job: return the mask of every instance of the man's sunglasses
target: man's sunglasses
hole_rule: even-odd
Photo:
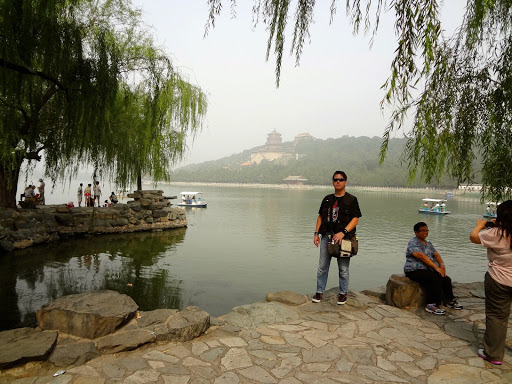
[[[333,182],[342,182],[346,180],[343,178],[333,178]]]

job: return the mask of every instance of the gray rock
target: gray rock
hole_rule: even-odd
[[[232,311],[225,316],[226,323],[232,325],[247,328],[255,328],[265,324],[280,323],[299,319],[299,314],[293,309],[282,304],[274,302],[268,303],[257,303],[235,307]]]
[[[375,381],[408,383],[409,381],[401,378],[386,371],[377,367],[365,365],[359,365],[357,368],[357,373],[360,375]]]
[[[248,367],[253,365],[251,360],[246,350],[241,348],[231,348],[224,356],[221,360],[221,364],[226,370],[230,370]]]
[[[159,379],[160,375],[160,372],[155,370],[139,370],[141,371],[137,371],[125,379],[124,383],[129,384],[133,383],[134,384],[146,383],[151,382],[155,382]]]
[[[261,383],[269,383],[267,384],[277,383],[276,379],[275,379],[266,371],[261,367],[257,366],[253,366],[248,368],[238,371],[240,374],[250,380]]]
[[[268,293],[265,299],[269,302],[278,302],[289,305],[300,305],[306,303],[308,300],[307,296],[296,293],[289,291],[277,291],[279,292]]]
[[[181,365],[170,365],[160,370],[162,374],[177,375],[189,375],[190,373],[187,368],[186,368]]]
[[[222,354],[226,351],[226,348],[220,347],[216,347],[218,348],[214,348],[200,355],[201,359],[208,361],[214,361]]]
[[[308,350],[303,350],[302,354],[303,356],[303,361],[306,363],[323,362],[327,362],[337,360],[341,357],[341,352],[339,348],[331,344],[329,344],[322,347],[316,349]]]
[[[486,373],[494,377],[488,377],[484,379],[482,374],[486,370],[480,368],[468,366],[464,364],[446,364],[440,366],[435,372],[428,377],[427,384],[443,384],[447,383],[454,384],[475,384],[488,382],[490,381],[499,382],[500,377],[489,372]]]
[[[107,335],[114,332],[118,328],[134,316],[138,308],[137,304],[129,296],[113,291],[106,290],[65,296],[43,306],[36,314],[40,328],[58,330],[61,332],[84,338],[92,339]]]
[[[386,299],[386,288],[385,286],[382,286],[378,287],[370,289],[366,289],[362,291],[365,295],[372,296],[377,298],[381,300],[381,301],[385,301]]]
[[[472,324],[464,323],[447,323],[444,327],[446,333],[457,338],[468,341],[476,341],[476,337],[473,333],[473,329]]]
[[[190,306],[172,316],[167,320],[165,324],[168,330],[168,339],[170,340],[189,341],[201,335],[209,327],[210,317],[208,313],[194,306]]]
[[[151,311],[139,311],[141,318],[136,319],[137,325],[141,328],[147,327],[156,324],[160,323],[164,323],[169,317],[177,313],[179,311],[176,309],[158,309]]]
[[[67,339],[62,343],[58,343],[50,356],[49,361],[59,367],[72,365],[79,366],[98,356],[98,352],[94,342],[90,341],[78,341]]]
[[[227,372],[215,379],[214,384],[238,384],[240,381],[236,373],[232,372]]]
[[[171,355],[169,355],[163,352],[155,350],[153,350],[143,355],[142,357],[148,360],[152,360],[163,361],[172,363],[176,363],[180,360],[176,357]]]
[[[419,283],[413,281],[403,275],[397,275],[395,274],[390,277],[386,286],[386,303],[389,305],[393,305],[399,308],[414,307],[421,307],[425,305],[426,297],[422,288]]]
[[[145,330],[129,330],[131,331],[118,332],[105,336],[97,341],[97,347],[99,352],[103,354],[115,353],[134,349],[144,344],[155,341],[156,339],[155,335]]]
[[[103,371],[108,377],[113,378],[119,378],[123,377],[126,371],[126,370],[117,364],[115,364],[107,363],[103,365]]]
[[[19,328],[0,332],[0,368],[4,369],[12,366],[30,361],[45,360],[53,349],[57,341],[58,332],[52,331],[42,331],[29,328]]]

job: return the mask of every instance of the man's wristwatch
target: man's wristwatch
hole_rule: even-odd
[[[341,230],[343,231],[342,232],[346,235],[348,232],[349,231],[345,228]]]
[[[319,233],[318,232],[314,232],[314,236],[318,236]]]

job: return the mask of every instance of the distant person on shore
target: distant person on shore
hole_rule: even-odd
[[[83,183],[80,183],[80,184],[77,190],[77,193],[78,207],[82,207],[81,206],[83,195]]]
[[[356,227],[362,215],[358,203],[357,198],[345,191],[347,183],[347,177],[344,171],[336,171],[332,177],[332,181],[334,189],[334,194],[327,195],[323,199],[319,210],[314,235],[314,243],[316,247],[320,247],[320,252],[318,269],[317,274],[317,285],[316,292],[312,299],[315,304],[322,301],[327,283],[331,257],[328,253],[328,242],[330,237],[334,243],[341,243],[341,239],[350,239],[356,235]],[[350,257],[337,257],[339,276],[339,291],[337,299],[337,304],[342,305],[346,303],[347,299],[349,280],[349,269]]]
[[[116,204],[118,203],[118,199],[117,195],[113,192],[112,192],[109,198],[112,204]]]
[[[25,189],[24,193],[25,201],[34,203],[35,205],[37,202],[37,201],[35,193],[35,186],[34,189],[32,185],[30,185]]]
[[[93,188],[94,196],[94,200],[97,201],[97,206],[100,207],[101,205],[100,203],[101,189],[99,185],[99,181],[96,181],[94,184]],[[93,204],[94,206],[94,201]]]
[[[425,290],[427,297],[427,304],[424,311],[437,315],[443,315],[447,312],[440,307],[444,298],[448,306],[459,311],[464,308],[458,303],[454,295],[451,280],[446,274],[446,270],[444,262],[440,255],[429,240],[426,239],[429,233],[427,224],[423,222],[419,222],[412,227],[416,236],[409,241],[406,251],[406,261],[404,267],[404,273],[410,279],[419,283]]]
[[[512,300],[512,200],[508,200],[497,206],[497,217],[493,221],[495,226],[485,231],[487,220],[480,218],[470,235],[470,240],[476,244],[481,244],[487,249],[488,269],[484,279],[486,326],[483,349],[478,349],[478,356],[495,365],[501,365],[504,359],[507,330]]]
[[[84,191],[85,202],[87,207],[93,206],[93,202],[91,194],[92,193],[91,188],[91,184],[88,184]]]
[[[42,178],[39,179],[40,184],[38,188],[39,194],[39,204],[44,205],[45,205],[45,184]]]

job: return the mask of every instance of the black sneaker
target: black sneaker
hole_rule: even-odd
[[[347,299],[347,294],[343,294],[339,293],[338,295],[337,302],[338,305],[344,305],[346,303]]]
[[[317,293],[319,292],[315,293],[315,294],[312,299],[312,302],[316,303],[320,303],[318,302],[322,301],[323,295],[322,293]]]
[[[456,299],[453,299],[446,305],[456,310],[462,310],[463,308],[463,306],[458,303]]]

